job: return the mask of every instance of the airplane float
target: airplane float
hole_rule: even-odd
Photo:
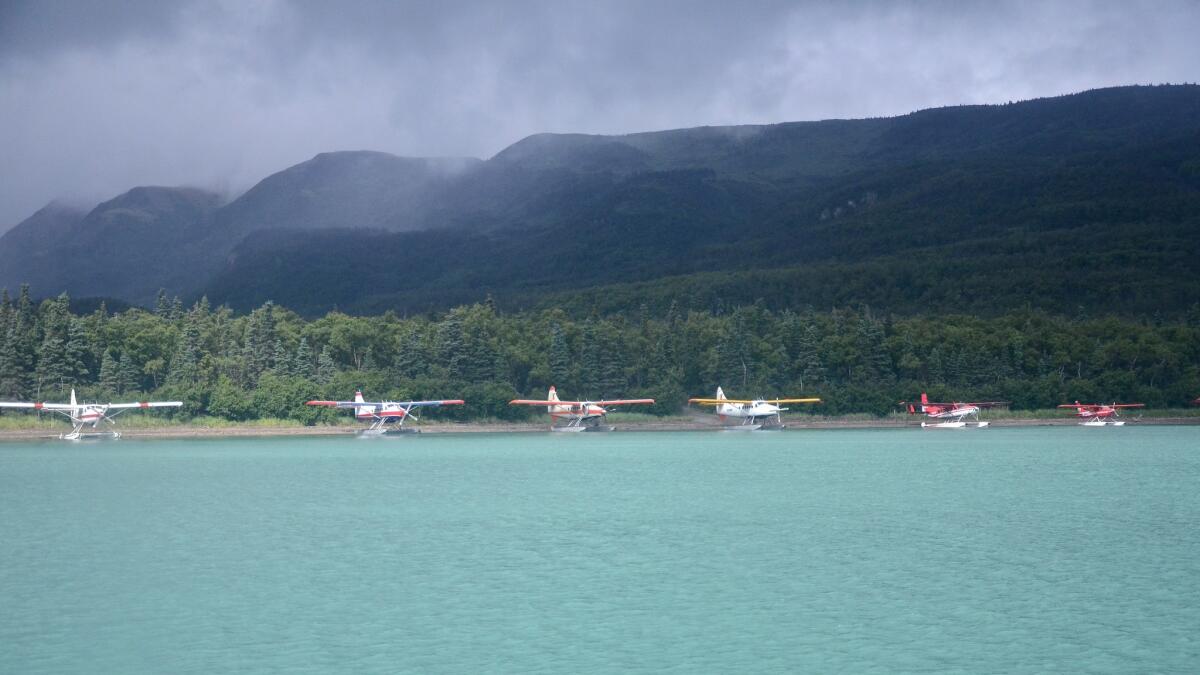
[[[723,424],[730,418],[741,419],[741,424],[724,426],[728,430],[752,431],[761,429],[765,426],[782,429],[781,413],[788,410],[780,405],[799,403],[820,403],[820,398],[759,399],[751,400],[738,400],[726,398],[722,388],[718,387],[715,398],[690,398],[689,403],[715,406],[715,413]]]
[[[411,418],[419,423],[420,418],[415,411],[419,408],[453,405],[465,405],[463,400],[388,401],[370,402],[365,401],[361,392],[357,390],[353,401],[331,401],[317,400],[307,401],[305,405],[353,409],[356,420],[371,422],[367,428],[357,432],[361,435],[384,435],[390,433],[419,433],[418,429],[404,429],[404,423]]]
[[[611,431],[614,427],[601,425],[609,411],[607,406],[614,406],[644,404],[655,404],[655,399],[629,399],[586,401],[563,401],[559,399],[555,386],[550,386],[547,400],[532,400],[518,399],[510,401],[511,405],[546,406],[552,422],[551,430],[566,432],[593,431]]]
[[[929,423],[921,422],[921,428],[967,428],[968,424],[964,418],[974,417],[976,428],[986,428],[990,423],[978,419],[981,409],[990,408],[1008,405],[1006,401],[937,403],[929,401],[926,393],[922,392],[919,403],[901,401],[900,405],[907,405],[909,415],[923,414],[932,419],[943,421]]]
[[[98,431],[101,420],[115,426],[113,418],[131,409],[138,409],[183,406],[181,401],[149,401],[128,403],[82,404],[77,402],[75,390],[71,389],[70,403],[20,402],[0,402],[0,408],[13,408],[43,410],[63,415],[69,419],[73,430],[58,437],[65,440],[77,440],[95,438],[120,438],[120,433],[114,430]],[[90,425],[91,431],[83,430]],[[108,414],[115,409],[116,413]]]
[[[1076,410],[1076,416],[1081,420],[1079,424],[1083,426],[1095,427],[1102,426],[1123,426],[1126,422],[1119,419],[1118,410],[1128,408],[1143,408],[1144,404],[1139,403],[1123,404],[1082,404],[1077,401],[1073,404],[1063,404],[1057,407],[1062,408],[1070,408]]]

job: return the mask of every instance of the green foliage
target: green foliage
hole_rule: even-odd
[[[1183,406],[1200,394],[1200,320],[1139,320],[1086,313],[1068,318],[1025,309],[995,317],[883,315],[865,308],[776,312],[761,304],[686,312],[671,303],[660,317],[647,307],[575,319],[558,309],[501,314],[485,304],[463,306],[437,317],[353,317],[335,312],[310,322],[271,304],[242,317],[199,301],[187,313],[168,303],[160,314],[132,308],[111,316],[102,312],[73,316],[65,296],[35,306],[0,297],[0,394],[8,399],[32,399],[40,381],[44,398],[54,400],[72,386],[84,397],[116,401],[148,397],[185,401],[182,410],[164,413],[182,419],[213,417],[236,421],[287,420],[304,425],[348,421],[344,412],[303,405],[309,399],[348,399],[360,388],[369,399],[394,400],[464,398],[468,406],[430,411],[433,419],[534,419],[541,411],[509,406],[511,398],[542,397],[553,383],[564,398],[651,397],[659,403],[637,411],[660,415],[678,414],[689,396],[709,396],[721,385],[730,397],[818,396],[822,405],[796,408],[802,414],[890,413],[925,390],[934,400],[1010,400],[1015,410],[1043,409],[1074,400],[1103,401],[1140,400],[1152,407]]]

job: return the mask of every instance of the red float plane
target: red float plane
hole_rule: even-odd
[[[929,401],[926,393],[922,392],[919,404],[910,402],[900,402],[901,405],[907,405],[909,415],[923,414],[931,418],[945,421],[934,423],[921,422],[922,428],[964,428],[968,426],[964,418],[969,417],[974,417],[978,428],[987,427],[989,423],[978,420],[981,409],[1005,406],[1009,403],[1002,401],[973,402],[934,403]]]
[[[1082,404],[1077,401],[1073,404],[1063,404],[1057,407],[1062,408],[1076,409],[1076,416],[1082,420],[1080,424],[1086,426],[1122,426],[1126,423],[1118,418],[1118,410],[1128,408],[1141,408],[1145,405],[1141,403],[1121,404]]]
[[[655,404],[655,399],[630,399],[587,401],[563,401],[558,398],[555,386],[550,386],[547,400],[529,400],[519,399],[510,401],[510,405],[546,406],[552,420],[551,430],[573,432],[591,430],[612,430],[613,427],[603,427],[599,424],[609,411],[605,406],[612,406],[642,404]]]
[[[77,440],[89,438],[119,438],[120,434],[116,430],[98,431],[98,425],[103,421],[116,425],[111,419],[128,410],[164,407],[181,407],[182,401],[149,401],[126,403],[89,404],[77,402],[75,390],[71,389],[70,403],[18,402],[0,402],[0,408],[18,408],[44,410],[60,414],[68,418],[73,426],[71,432],[59,435],[62,440]],[[85,427],[90,425],[91,431],[84,431]],[[118,412],[109,414],[113,410]]]
[[[421,421],[414,409],[426,407],[438,407],[446,405],[464,405],[464,400],[389,401],[371,402],[365,401],[361,392],[357,390],[353,401],[329,401],[315,400],[306,402],[306,405],[354,409],[355,419],[370,422],[369,428],[357,432],[363,435],[382,435],[390,432],[394,433],[407,432],[418,433],[416,429],[404,429],[403,425],[409,419]],[[389,425],[395,429],[388,429]]]

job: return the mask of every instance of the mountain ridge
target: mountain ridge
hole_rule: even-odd
[[[1200,137],[1200,89],[1194,85],[1110,88],[1007,104],[943,107],[895,117],[679,129],[618,135],[535,134],[515,142],[487,160],[407,158],[369,151],[324,153],[265,178],[231,203],[193,210],[192,236],[169,216],[163,223],[181,239],[127,255],[147,262],[137,283],[71,269],[37,275],[20,261],[56,259],[27,232],[40,221],[0,238],[0,271],[0,286],[32,279],[48,290],[79,288],[78,277],[90,278],[96,293],[147,301],[161,287],[181,295],[207,294],[243,309],[269,298],[286,304],[296,291],[325,304],[294,297],[300,311],[342,308],[422,310],[492,294],[537,304],[537,287],[579,290],[714,272],[745,273],[807,265],[842,270],[874,260],[885,267],[919,246],[970,256],[970,241],[1003,241],[1005,247],[1022,246],[1020,266],[1051,267],[1053,256],[1071,257],[1071,241],[1054,232],[1107,242],[1125,258],[1149,251],[1129,278],[1150,288],[1147,266],[1187,275],[1193,268],[1167,260],[1169,251],[1194,251],[1200,167],[1194,156]],[[316,269],[372,277],[372,286],[349,284],[337,298],[317,288]],[[96,236],[145,226],[115,210]],[[1159,290],[1142,302],[1173,311],[1178,303]],[[1079,297],[1084,304],[1104,306],[1104,295],[1087,290]],[[59,231],[82,227],[65,217],[52,226]],[[1002,267],[983,265],[989,274],[1003,274]],[[961,283],[959,272],[942,283]],[[1042,237],[1049,253],[1036,253]],[[1046,304],[1065,308],[1062,297]]]

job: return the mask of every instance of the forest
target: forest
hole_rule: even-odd
[[[624,311],[570,311],[558,307],[507,314],[490,300],[417,316],[352,316],[335,311],[310,320],[270,301],[243,315],[201,299],[189,306],[161,292],[152,310],[132,307],[113,313],[103,303],[90,311],[74,310],[66,294],[36,303],[24,285],[15,299],[5,289],[0,298],[0,400],[64,400],[74,387],[82,400],[118,402],[151,398],[185,401],[183,408],[165,415],[184,420],[208,417],[237,421],[272,418],[308,424],[336,421],[336,411],[304,406],[309,398],[347,399],[360,387],[369,399],[464,398],[467,406],[437,412],[438,419],[531,419],[540,412],[507,405],[510,398],[542,396],[553,383],[565,397],[653,397],[652,414],[679,414],[689,396],[709,396],[721,385],[730,397],[819,396],[824,402],[803,412],[827,415],[858,413],[886,415],[924,390],[935,400],[1006,400],[1017,410],[1049,408],[1064,402],[1141,401],[1152,407],[1181,407],[1200,394],[1200,304],[1178,318],[1133,318],[1084,312],[1069,317],[1026,309],[989,317],[962,315],[892,316],[861,306],[813,310],[775,310],[761,303],[682,310],[674,303],[659,311],[644,305]]]

